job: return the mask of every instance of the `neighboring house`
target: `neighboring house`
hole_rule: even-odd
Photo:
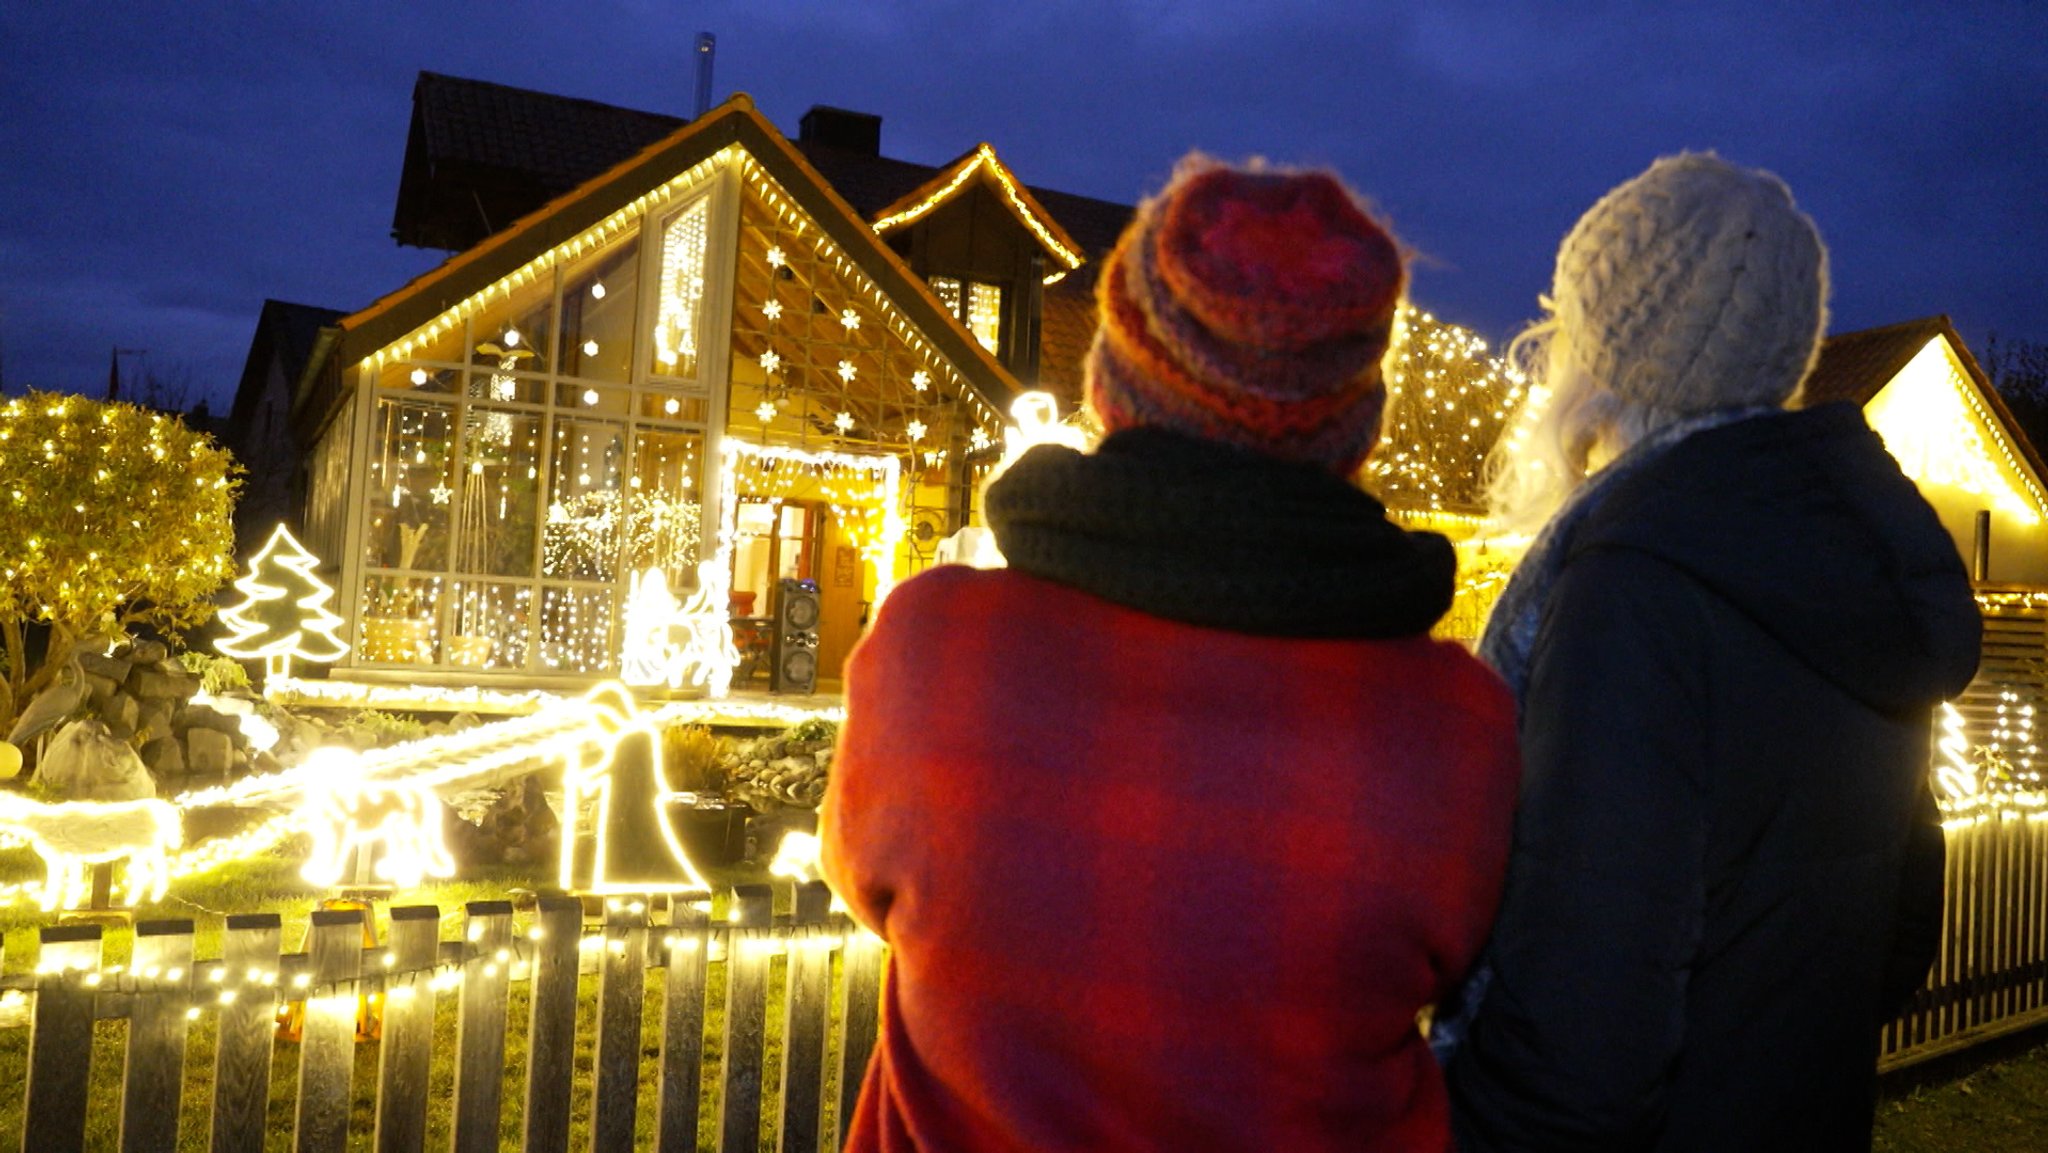
[[[289,418],[294,387],[303,375],[320,329],[335,323],[343,315],[338,311],[271,299],[264,302],[230,411],[218,435],[245,469],[244,486],[235,511],[236,555],[246,557],[259,547],[278,523],[299,523],[303,494],[298,487],[300,455],[290,433]]]
[[[1074,399],[1084,343],[1069,312],[1088,316],[1087,264],[1115,241],[1129,208],[1025,187],[985,144],[937,169],[880,157],[878,118],[817,107],[791,142],[739,96],[691,123],[426,73],[419,83],[394,234],[406,244],[469,246],[414,282],[323,329],[297,386],[292,423],[305,455],[304,541],[329,561],[356,647],[339,676],[567,684],[616,672],[631,574],[658,565],[677,591],[729,598],[743,642],[763,636],[785,576],[819,585],[818,664],[827,689],[875,603],[895,580],[928,564],[939,539],[974,520],[978,482],[1000,453],[1004,413],[1022,389],[1048,385]]]

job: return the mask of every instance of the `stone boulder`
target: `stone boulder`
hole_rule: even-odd
[[[51,793],[64,800],[97,801],[132,800],[154,797],[157,791],[149,772],[133,747],[98,720],[90,718],[65,724],[51,740],[38,765],[37,778]]]

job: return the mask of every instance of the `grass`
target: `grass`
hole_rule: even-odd
[[[1875,1153],[2037,1153],[2048,1146],[2048,1037],[2036,1033],[2012,1043],[1988,1043],[1981,1052],[1960,1054],[1944,1069],[1903,1071],[1884,1086],[1876,1115]]]

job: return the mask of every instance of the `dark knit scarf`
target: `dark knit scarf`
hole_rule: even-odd
[[[1320,468],[1294,464],[1156,428],[1117,431],[1086,455],[1056,445],[1033,448],[988,488],[985,505],[988,522],[1010,567],[1162,618],[1256,635],[1333,638],[1394,638],[1424,633],[1446,612],[1452,600],[1455,558],[1449,542],[1435,534],[1407,532],[1390,523],[1380,502]]]

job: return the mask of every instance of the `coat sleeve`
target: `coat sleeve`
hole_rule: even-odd
[[[1902,864],[1892,949],[1886,959],[1880,993],[1881,1022],[1906,1009],[1908,1001],[1923,983],[1939,951],[1942,931],[1946,842],[1937,806],[1929,784],[1918,788]]]
[[[1489,950],[1493,978],[1470,1035],[1448,1071],[1461,1150],[1647,1148],[1662,1120],[1664,1096],[1682,1042],[1687,981],[1703,925],[1706,816],[1703,791],[1706,691],[1702,673],[1709,627],[1704,593],[1678,571],[1639,554],[1606,550],[1575,557],[1555,586],[1535,650],[1522,712],[1523,788],[1504,898]]]

